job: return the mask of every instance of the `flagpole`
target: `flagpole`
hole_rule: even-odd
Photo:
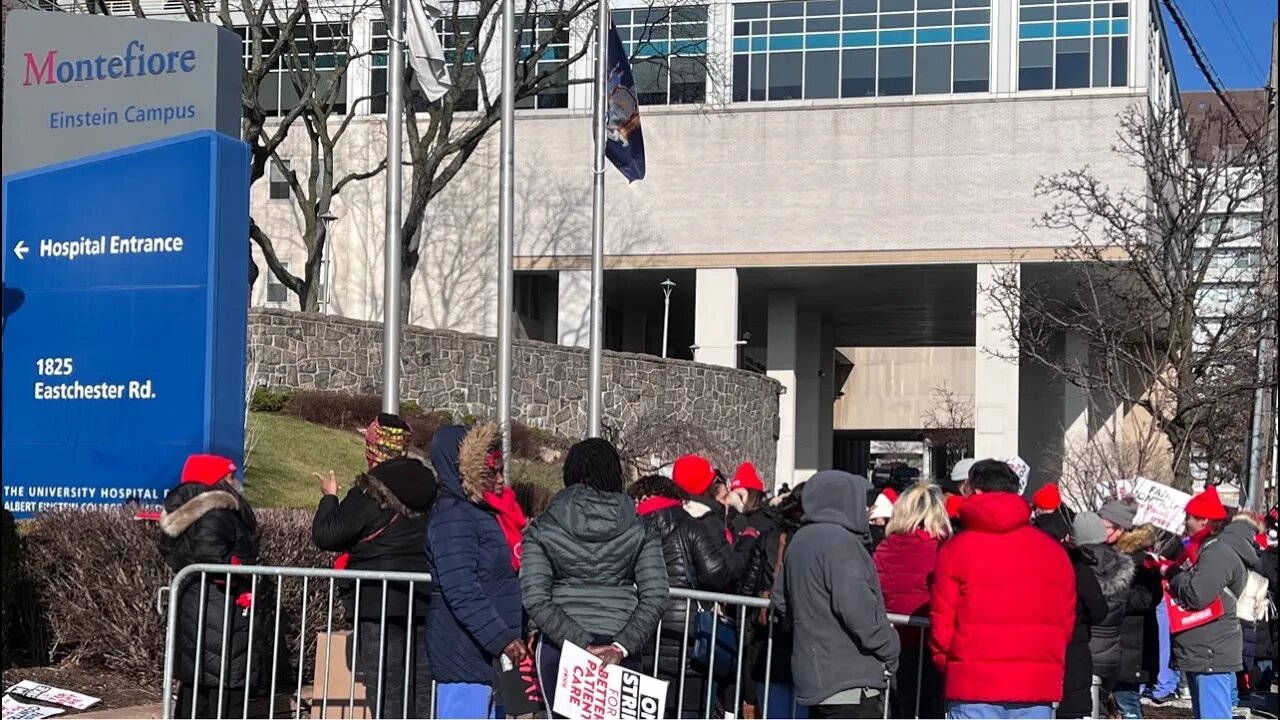
[[[388,110],[386,119],[387,139],[387,172],[385,214],[383,343],[383,390],[382,407],[384,413],[399,414],[401,311],[402,302],[400,277],[401,265],[400,229],[402,214],[402,176],[403,90],[405,42],[404,21],[404,0],[391,0],[391,15],[389,22]]]
[[[588,405],[588,437],[600,437],[602,433],[603,397],[602,379],[603,371],[603,287],[604,281],[606,108],[607,104],[609,23],[608,0],[597,0],[596,57],[593,114],[594,159],[593,180],[593,218],[591,284],[591,312]]]
[[[497,391],[498,417],[501,431],[504,462],[509,463],[511,458],[511,444],[513,332],[512,324],[514,272],[514,163],[515,55],[518,49],[519,37],[516,28],[514,0],[502,0],[502,22],[503,32],[500,92],[500,159],[498,317],[497,322],[498,344]]]

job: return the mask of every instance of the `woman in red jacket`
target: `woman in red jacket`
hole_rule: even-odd
[[[887,613],[928,618],[930,585],[939,546],[951,533],[951,525],[942,493],[936,485],[917,484],[905,492],[896,503],[883,540],[877,548],[873,559],[880,579]],[[942,679],[936,667],[928,660],[922,632],[916,627],[898,626],[902,651],[896,678],[896,717],[944,717],[945,711],[942,695]]]

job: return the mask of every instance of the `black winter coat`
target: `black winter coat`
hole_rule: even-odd
[[[601,492],[584,485],[574,485],[559,493],[525,532],[519,587],[530,619],[556,646],[567,640],[583,648],[599,637],[609,638],[637,656],[652,640],[669,601],[667,570],[660,537],[637,516],[633,501],[624,494]]]
[[[353,570],[428,573],[430,568],[425,551],[426,515],[435,496],[434,482],[422,488],[397,486],[391,487],[371,474],[362,474],[341,503],[333,495],[322,498],[313,520],[312,535],[316,547],[329,552],[349,553],[348,569]],[[378,620],[382,613],[382,582],[362,581],[360,585],[359,619]],[[409,583],[389,583],[388,587],[386,613],[389,621],[405,622],[408,610]],[[424,618],[431,589],[427,583],[417,583],[413,588],[415,618]],[[355,616],[355,582],[349,582],[343,597],[349,615]],[[399,458],[382,463],[419,463],[413,459]]]
[[[1090,647],[1090,626],[1102,622],[1108,613],[1108,606],[1094,570],[1096,560],[1091,554],[1072,546],[1066,546],[1075,572],[1077,596],[1074,630],[1066,651],[1063,697],[1057,712],[1059,717],[1087,717],[1091,712],[1092,704],[1090,691],[1094,672],[1093,657]]]
[[[731,592],[735,555],[724,542],[718,543],[678,505],[643,516],[645,521],[661,538],[669,587],[718,592]],[[662,633],[664,638],[659,651],[659,668],[663,676],[678,675],[682,653],[680,639],[684,637],[687,612],[691,604],[696,612],[697,603],[690,604],[683,599],[671,599],[662,617]],[[692,620],[690,620],[689,637],[693,634]]]
[[[1260,554],[1257,571],[1269,581],[1268,591],[1273,607],[1277,602],[1277,591],[1280,584],[1280,571],[1277,548],[1273,546]],[[1277,632],[1280,627],[1280,619],[1273,616],[1267,623],[1267,628],[1259,628],[1256,640],[1256,658],[1272,658],[1280,647],[1280,637],[1277,637]]]
[[[1128,556],[1122,555],[1109,545],[1100,544],[1084,546],[1081,550],[1094,556],[1095,562],[1092,568],[1107,605],[1107,612],[1101,621],[1093,623],[1090,629],[1090,647],[1093,657],[1093,674],[1101,678],[1105,687],[1112,687],[1119,676],[1121,661],[1120,627],[1127,611],[1130,590],[1134,575],[1134,563]]]
[[[1162,579],[1158,569],[1147,565],[1145,552],[1140,550],[1128,555],[1135,569],[1127,600],[1125,612],[1120,628],[1120,641],[1121,657],[1117,679],[1121,681],[1143,684],[1152,682],[1159,673],[1159,627],[1156,612],[1163,599]]]
[[[201,576],[195,575],[180,587],[176,597],[170,598],[178,607],[175,677],[183,682],[205,687],[243,688],[255,686],[264,666],[260,653],[255,651],[253,678],[247,676],[249,652],[249,619],[236,603],[238,597],[250,589],[251,581],[233,577],[229,595],[225,577],[209,576],[205,582],[203,610],[205,620],[201,631]],[[222,484],[211,486],[186,482],[168,493],[159,525],[162,532],[158,547],[166,563],[175,571],[197,564],[257,564],[259,556],[255,538],[256,520],[251,508],[239,493]],[[223,655],[224,643],[227,650],[224,676]],[[229,601],[229,618],[223,618]]]

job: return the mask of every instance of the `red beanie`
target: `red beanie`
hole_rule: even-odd
[[[1056,511],[1060,506],[1062,501],[1059,489],[1056,484],[1046,484],[1034,493],[1033,498],[1033,503],[1036,508],[1048,512]]]
[[[1186,514],[1195,517],[1208,520],[1227,520],[1229,516],[1226,508],[1220,500],[1216,487],[1211,485],[1206,488],[1203,492],[1193,497],[1187,504],[1185,510]]]
[[[188,457],[184,465],[181,476],[181,483],[195,483],[210,486],[215,484],[236,471],[236,466],[230,459],[216,455],[196,454]]]
[[[708,459],[695,455],[686,455],[677,459],[674,464],[672,474],[672,479],[682,490],[693,496],[703,495],[710,487],[715,479],[715,471]]]
[[[946,509],[949,518],[955,519],[959,517],[959,512],[964,500],[963,496],[957,495],[951,495],[946,498]]]
[[[731,484],[731,489],[756,490],[754,491],[764,492],[764,484],[753,464],[749,462],[743,462],[734,472]]]

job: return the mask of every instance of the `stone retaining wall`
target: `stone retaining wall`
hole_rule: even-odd
[[[779,384],[758,373],[643,355],[607,352],[604,359],[605,425],[621,434],[621,445],[708,445],[703,449],[724,465],[747,459],[754,461],[762,473],[771,476],[775,463]],[[275,389],[323,390],[363,394],[381,393],[381,324],[291,311],[255,309],[250,314],[251,373],[257,383]],[[458,415],[494,416],[497,344],[494,338],[408,326],[403,335],[401,397],[417,401],[423,408],[449,410]],[[585,434],[588,353],[583,349],[522,340],[514,342],[513,416],[522,422],[572,439]]]

